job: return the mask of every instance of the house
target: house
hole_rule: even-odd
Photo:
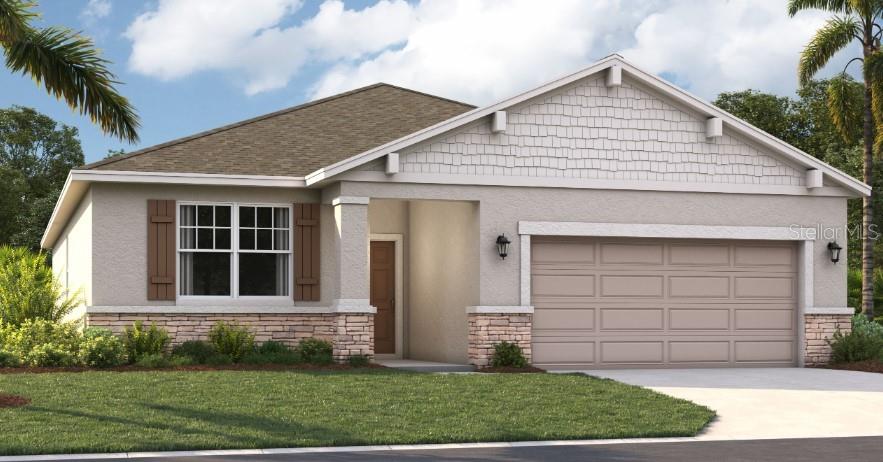
[[[824,338],[838,328],[849,329],[845,257],[831,248],[845,245],[847,199],[868,196],[871,187],[613,55],[584,70],[497,103],[481,108],[385,84],[373,85],[73,169],[42,239],[43,248],[52,249],[54,270],[68,290],[84,290],[83,314],[89,324],[119,330],[140,318],[167,327],[176,342],[203,337],[217,319],[249,325],[260,339],[295,343],[308,336],[330,339],[338,361],[355,354],[486,365],[495,342],[515,342],[543,368],[803,366],[826,361],[830,353]]]

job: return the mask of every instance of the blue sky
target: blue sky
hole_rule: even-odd
[[[110,149],[134,150],[382,80],[475,104],[485,104],[579,69],[612,52],[620,52],[633,62],[711,100],[720,91],[754,88],[790,96],[796,87],[795,69],[798,51],[826,16],[818,13],[805,13],[788,19],[783,1],[702,2],[695,0],[653,0],[637,4],[623,0],[557,0],[553,2],[477,0],[370,1],[266,0],[163,0],[143,2],[102,0],[43,0],[37,8],[44,15],[37,25],[66,25],[92,37],[122,84],[119,89],[132,101],[142,119],[141,141],[137,147],[103,135],[87,120],[47,94],[25,77],[0,71],[0,107],[19,105],[33,107],[63,123],[78,128],[88,162],[102,159]],[[846,57],[839,57],[831,67],[842,66]]]

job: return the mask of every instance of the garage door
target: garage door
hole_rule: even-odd
[[[532,303],[535,307],[532,337],[533,363],[546,368],[565,367],[725,367],[790,366],[796,363],[796,301],[797,295],[796,252],[793,243],[736,241],[674,240],[641,240],[533,237],[532,241],[531,266]]]

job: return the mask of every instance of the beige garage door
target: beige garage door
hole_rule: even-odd
[[[796,363],[796,250],[792,243],[740,241],[593,239],[587,238],[549,238],[533,237],[531,270],[532,303],[535,307],[533,326],[533,362],[542,367],[719,367],[790,366]]]

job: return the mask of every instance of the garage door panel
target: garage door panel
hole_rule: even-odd
[[[730,315],[731,311],[728,309],[709,309],[697,308],[693,309],[671,308],[669,311],[669,327],[672,331],[685,330],[728,330],[730,326]]]
[[[627,264],[660,265],[663,263],[663,244],[636,244],[614,243],[606,243],[600,245],[601,251],[601,264]]]
[[[734,253],[735,267],[746,266],[753,267],[760,266],[769,266],[790,267],[794,265],[795,256],[794,247],[791,245],[736,245]]]
[[[600,330],[662,330],[664,327],[664,310],[659,308],[601,308]]]
[[[595,248],[593,243],[584,239],[563,238],[559,238],[554,240],[545,240],[539,239],[534,241],[532,256],[532,264],[536,265],[543,264],[568,263],[585,264],[593,264],[595,260]]]
[[[532,303],[535,307],[533,326],[534,362],[540,366],[631,367],[686,367],[774,365],[793,365],[796,359],[796,253],[790,244],[738,241],[593,239],[569,240],[570,252],[579,252],[574,244],[594,248],[594,264],[566,262],[566,255],[560,252],[553,257],[561,262],[532,266]],[[543,247],[533,246],[533,261],[549,261]]]
[[[663,294],[663,284],[664,280],[663,276],[649,275],[602,275],[600,295],[603,297],[661,297]]]
[[[712,362],[725,363],[730,361],[730,341],[669,341],[669,361],[673,363],[705,363]]]
[[[730,295],[730,278],[727,276],[669,276],[669,294],[671,297],[686,298],[728,298]]]
[[[778,299],[793,298],[795,295],[795,280],[791,277],[759,277],[737,276],[734,283],[735,287],[734,294],[735,298],[740,299],[749,298],[772,299]]]
[[[738,330],[788,330],[794,328],[794,314],[792,310],[788,309],[760,309],[744,308],[735,310],[735,328]]]
[[[646,363],[650,364],[663,362],[664,341],[602,341],[600,346],[602,363]]]
[[[595,293],[595,276],[583,274],[581,275],[561,275],[539,274],[532,277],[532,289],[535,296],[581,296],[592,297]]]
[[[537,332],[547,330],[571,330],[575,329],[593,331],[594,327],[595,310],[591,308],[560,308],[544,306],[535,309],[542,312],[542,316],[535,316],[533,323],[533,329]]]
[[[730,262],[730,249],[728,245],[688,244],[672,244],[669,248],[669,264],[674,265],[690,265],[728,267]]]
[[[785,340],[759,340],[755,341],[745,340],[745,341],[735,341],[735,358],[736,362],[792,362],[794,354],[794,342]]]
[[[532,346],[532,352],[533,362],[537,364],[590,364],[595,361],[594,350],[595,347],[594,342],[587,342],[534,342]]]

